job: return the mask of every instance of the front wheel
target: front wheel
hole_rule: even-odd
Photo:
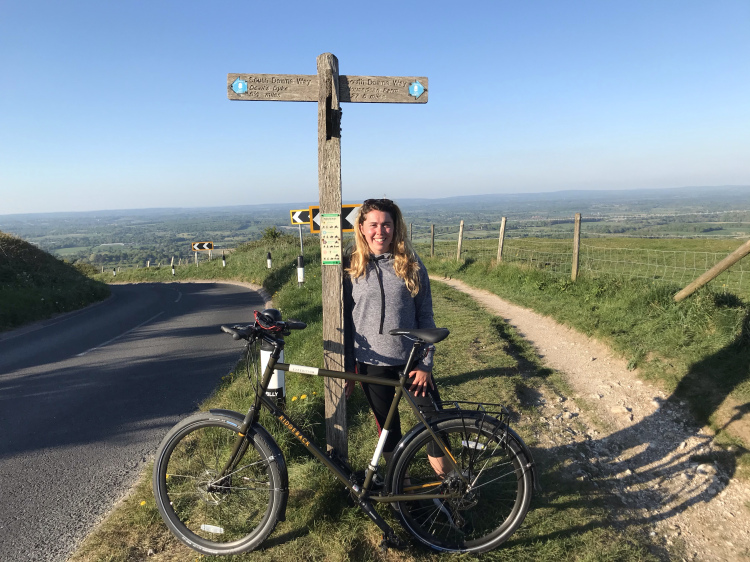
[[[283,467],[279,467],[273,453],[274,448],[262,434],[252,428],[248,431],[238,460],[225,476],[221,476],[237,440],[240,422],[231,416],[206,412],[194,415],[175,426],[163,440],[157,452],[153,472],[153,488],[157,506],[166,524],[176,537],[195,550],[208,555],[225,555],[242,553],[256,548],[274,529],[284,504]]]
[[[460,470],[460,475],[454,472],[438,477],[428,457],[428,449],[435,454],[434,440],[426,428],[398,450],[389,480],[392,493],[396,495],[413,495],[413,500],[398,502],[393,506],[404,528],[428,547],[442,551],[482,553],[495,548],[505,541],[521,524],[529,508],[533,484],[530,464],[519,438],[502,423],[490,416],[458,417],[437,422],[432,426],[448,447]],[[437,494],[451,496],[445,499],[423,497]]]

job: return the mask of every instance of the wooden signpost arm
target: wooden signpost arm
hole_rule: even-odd
[[[325,53],[317,57],[319,94],[318,103],[318,145],[319,197],[321,214],[341,212],[342,195],[341,184],[341,152],[338,60],[331,53]],[[325,369],[344,371],[343,291],[343,265],[322,265],[323,340]],[[344,381],[327,377],[325,384],[325,404],[326,432],[328,448],[334,448],[343,459],[348,457],[346,414],[346,402],[344,394]]]

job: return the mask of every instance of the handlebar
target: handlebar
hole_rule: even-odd
[[[249,340],[260,335],[264,332],[269,333],[277,333],[283,335],[289,335],[291,330],[301,330],[306,328],[307,324],[301,321],[291,319],[286,321],[276,320],[275,318],[280,318],[280,313],[273,309],[268,309],[261,312],[254,311],[256,321],[252,324],[230,326],[222,325],[221,330],[226,333],[231,334],[234,340],[238,340],[242,339]]]
[[[254,331],[251,326],[243,327],[237,326],[229,327],[222,324],[221,329],[224,332],[232,335],[234,340],[247,339],[251,336]]]

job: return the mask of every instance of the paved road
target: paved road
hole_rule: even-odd
[[[0,561],[64,561],[71,551],[133,483],[169,427],[194,410],[237,361],[242,347],[218,329],[218,325],[251,321],[253,308],[263,308],[261,296],[245,288],[226,284],[149,284],[112,286],[112,296],[108,301],[51,322],[0,336]]]

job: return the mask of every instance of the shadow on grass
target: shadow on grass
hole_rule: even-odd
[[[743,321],[741,334],[727,346],[692,366],[669,397],[660,401],[657,410],[631,426],[597,439],[590,435],[574,437],[576,430],[572,429],[568,444],[533,449],[537,465],[559,467],[543,474],[544,493],[533,501],[532,508],[548,507],[556,510],[572,508],[600,507],[613,513],[617,524],[624,527],[639,527],[667,520],[693,506],[714,500],[726,487],[736,472],[738,456],[749,454],[743,447],[736,447],[733,452],[713,447],[713,436],[703,432],[702,428],[739,384],[746,382],[749,374],[750,354],[747,343],[750,339],[750,313]],[[508,343],[507,351],[518,363],[518,371],[532,377],[546,378],[553,372],[529,358],[528,351],[516,343],[517,336],[501,325],[497,334]],[[592,527],[572,525],[564,530],[530,537],[529,541],[548,540],[582,532]],[[750,410],[750,402],[734,406],[734,415],[721,428],[747,421]],[[573,486],[581,495],[559,503],[558,485]],[[489,373],[473,372],[457,377],[469,380]],[[689,403],[697,421],[685,416]],[[529,387],[532,402],[537,393]],[[524,390],[516,388],[523,401]],[[716,376],[717,369],[721,369],[721,377]],[[624,509],[612,510],[613,505]],[[675,480],[679,483],[675,493]]]

